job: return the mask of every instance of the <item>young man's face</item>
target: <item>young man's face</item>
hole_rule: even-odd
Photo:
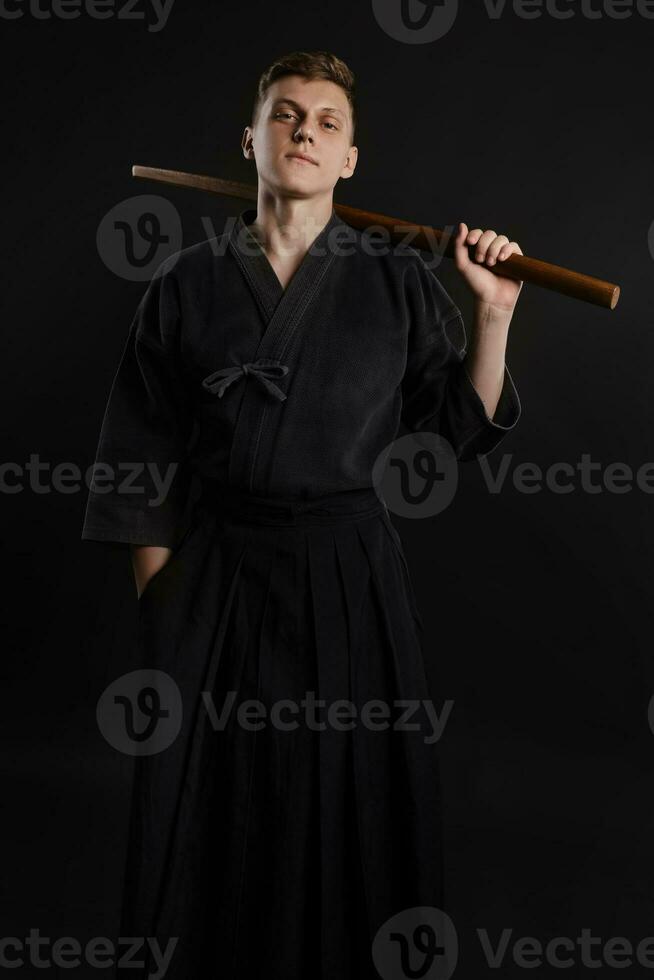
[[[259,178],[274,190],[300,197],[309,197],[331,191],[339,178],[348,179],[354,171],[358,149],[351,145],[351,115],[347,96],[340,86],[328,80],[308,80],[301,76],[293,75],[279,78],[270,86],[262,103],[254,127],[246,127],[242,143],[244,154],[248,159],[255,159]],[[294,154],[305,154],[316,162],[304,162],[295,158]]]

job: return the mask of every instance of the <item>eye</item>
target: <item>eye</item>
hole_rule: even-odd
[[[338,131],[338,126],[335,125],[335,124],[328,122],[324,125],[330,126],[336,131]]]
[[[285,112],[279,112],[275,114],[275,118],[282,116],[291,117],[291,118],[295,115],[292,113],[287,111]]]

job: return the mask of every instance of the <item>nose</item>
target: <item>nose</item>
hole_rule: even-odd
[[[302,142],[306,141],[313,142],[313,137],[311,133],[307,127],[300,126],[294,135],[295,142]]]

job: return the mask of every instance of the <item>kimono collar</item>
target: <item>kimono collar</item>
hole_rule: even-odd
[[[264,252],[249,226],[256,220],[257,212],[256,208],[247,208],[240,213],[233,228],[231,237],[241,253],[249,257],[254,250],[255,253],[258,247],[260,252]],[[347,225],[332,207],[331,215],[325,226],[318,235],[310,248],[317,244],[323,244],[335,227]]]
[[[338,237],[333,234],[335,228],[341,227],[346,228],[350,227],[341,219],[333,208],[330,219],[313,241],[286,290],[282,286],[265,252],[249,227],[256,218],[257,212],[255,208],[248,208],[241,212],[235,222],[231,231],[229,240],[231,248],[237,253],[243,267],[248,269],[249,273],[266,300],[276,302],[288,291],[293,283],[307,285],[325,262],[330,250],[337,247]]]

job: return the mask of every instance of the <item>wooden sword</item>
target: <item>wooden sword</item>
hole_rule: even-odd
[[[612,310],[616,308],[620,295],[620,286],[606,281],[524,255],[513,254],[497,266],[488,268],[493,273],[529,283]],[[408,244],[433,254],[435,242],[440,253],[450,258],[454,258],[454,241],[456,234],[381,214],[334,203],[334,209],[341,219],[358,230],[364,231],[374,225],[385,229],[394,245],[409,239]],[[131,173],[135,177],[257,202],[257,190],[255,186],[204,175],[134,165]],[[469,246],[472,259],[475,246]]]

